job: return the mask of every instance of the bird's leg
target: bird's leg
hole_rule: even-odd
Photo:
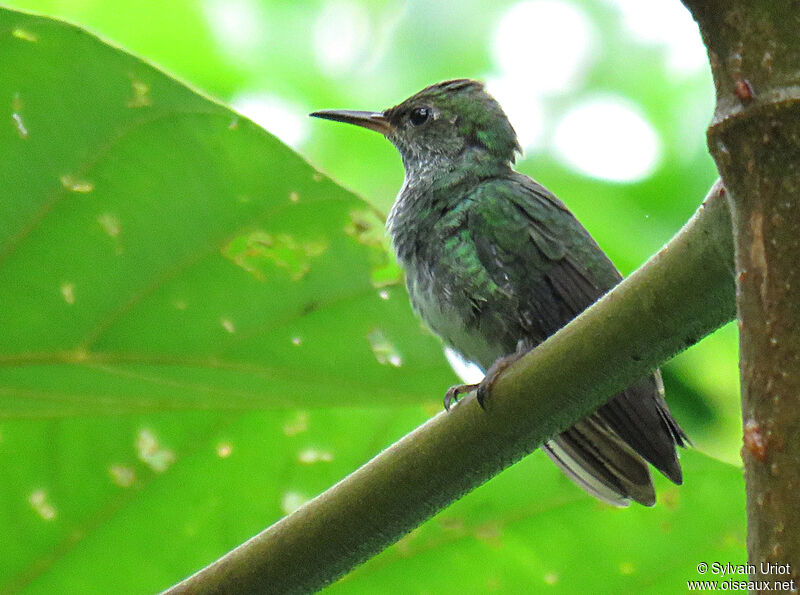
[[[487,372],[483,380],[477,384],[467,384],[454,386],[449,388],[444,398],[444,403],[445,409],[449,411],[450,407],[457,402],[462,394],[468,393],[474,390],[476,391],[476,399],[481,408],[485,410],[484,402],[490,393],[494,383],[508,367],[519,359],[530,350],[530,346],[528,342],[524,340],[520,340],[514,353],[497,359]]]
[[[481,408],[485,410],[485,400],[489,395],[495,382],[507,368],[523,356],[527,351],[519,349],[511,354],[497,359],[487,372],[482,382],[477,386],[476,399]]]

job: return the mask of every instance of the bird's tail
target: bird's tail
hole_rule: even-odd
[[[570,479],[596,498],[617,506],[627,506],[631,500],[651,507],[655,502],[655,493],[647,462],[651,463],[676,484],[682,483],[681,469],[677,457],[676,446],[684,446],[688,441],[684,433],[672,417],[663,398],[663,385],[660,374],[656,372],[653,376],[638,382],[616,396],[597,411],[546,443],[542,448]]]

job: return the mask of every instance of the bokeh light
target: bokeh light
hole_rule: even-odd
[[[529,88],[541,94],[566,91],[578,83],[589,65],[595,40],[593,25],[582,8],[569,2],[554,0],[531,0],[512,5],[502,16],[493,36],[492,49],[494,58],[502,77],[527,80]]]
[[[313,40],[315,57],[321,68],[330,75],[340,75],[352,70],[367,44],[369,39],[370,23],[366,13],[360,5],[352,2],[341,0],[332,0],[324,5],[314,24]]]
[[[557,0],[532,0],[514,4],[503,13],[493,33],[492,52],[497,71],[487,78],[487,89],[502,105],[517,134],[521,147],[527,151],[541,144],[545,130],[545,111],[542,100],[545,96],[564,93],[580,85],[590,65],[593,48],[596,44],[593,26],[582,8],[569,2]]]
[[[588,99],[568,111],[556,128],[554,136],[554,146],[557,156],[569,166],[591,177],[620,182],[631,182],[645,178],[653,172],[658,163],[660,155],[660,142],[655,130],[630,102],[618,97],[608,96]]]
[[[678,2],[671,0],[650,0],[646,3],[639,0],[604,0],[621,11],[628,33],[641,42],[661,44],[665,46],[668,52],[667,65],[675,74],[692,74],[707,67],[707,55],[696,24],[687,10]]]
[[[487,91],[499,102],[509,119],[517,134],[520,145],[525,151],[537,146],[541,143],[545,126],[543,105],[536,89],[526,80],[510,77],[487,78],[486,85]]]
[[[231,102],[232,107],[267,130],[291,147],[297,148],[308,136],[307,110],[299,107],[278,96],[270,94],[247,92],[235,96]]]
[[[238,61],[244,61],[255,52],[264,41],[266,34],[266,19],[261,6],[256,0],[206,0],[203,7],[209,25],[221,48],[232,58]]]

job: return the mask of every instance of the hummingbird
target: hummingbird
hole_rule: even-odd
[[[383,134],[399,151],[406,174],[387,221],[387,228],[397,260],[405,271],[407,289],[414,311],[450,348],[488,373],[481,386],[485,385],[509,363],[545,340],[616,285],[623,277],[581,223],[555,195],[534,180],[512,169],[517,153],[522,153],[514,129],[500,106],[479,81],[458,78],[431,85],[386,111],[322,110],[310,116],[357,125]],[[626,506],[632,501],[651,507],[656,499],[648,462],[677,485],[683,482],[676,446],[687,446],[688,437],[673,418],[666,403],[659,369],[623,390],[596,411],[542,445],[543,450],[568,477],[594,497],[613,505]],[[446,409],[463,392],[478,385],[452,387],[445,398]]]

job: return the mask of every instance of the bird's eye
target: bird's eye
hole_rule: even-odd
[[[431,114],[431,110],[426,107],[420,107],[412,110],[409,116],[409,119],[412,125],[419,126],[423,124],[430,118]]]

